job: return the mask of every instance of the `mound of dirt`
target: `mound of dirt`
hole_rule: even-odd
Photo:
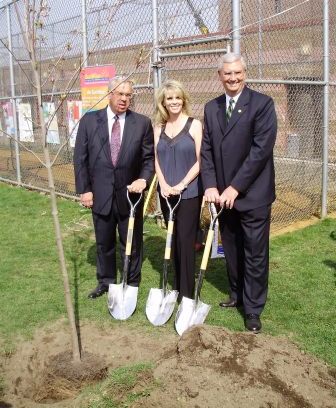
[[[335,371],[310,356],[304,354],[294,345],[286,339],[246,333],[233,333],[222,328],[198,326],[186,332],[178,342],[176,349],[162,359],[154,372],[155,377],[164,383],[165,397],[160,405],[162,408],[175,407],[195,407],[269,408],[273,407],[290,408],[329,408],[336,407],[335,382]],[[146,402],[146,407],[157,407],[158,396],[153,393]],[[162,390],[155,393],[159,394]]]
[[[196,326],[180,337],[160,329],[160,335],[152,335],[131,329],[125,324],[104,330],[88,324],[81,326],[82,346],[88,357],[88,367],[82,370],[89,373],[93,361],[97,362],[97,370],[83,380],[69,370],[70,364],[65,364],[70,358],[69,350],[71,343],[67,325],[61,321],[47,329],[39,330],[31,342],[21,343],[14,354],[1,362],[5,380],[5,391],[0,398],[0,407],[30,408],[45,407],[88,407],[88,400],[75,398],[81,386],[104,377],[106,370],[142,362],[154,362],[154,368],[142,373],[133,387],[133,391],[141,396],[128,407],[148,407],[175,408],[182,407],[205,408],[229,407],[236,408],[336,408],[336,370],[302,352],[285,338],[231,332],[223,328],[205,326]],[[115,388],[113,392],[115,400],[123,406],[126,391]],[[46,392],[47,390],[65,390],[62,396]],[[66,401],[56,402],[66,397]],[[152,387],[147,387],[151,383],[156,384]]]

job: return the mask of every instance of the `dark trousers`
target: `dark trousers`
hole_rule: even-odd
[[[96,238],[97,256],[97,281],[104,284],[116,283],[117,278],[116,261],[116,230],[118,230],[120,249],[120,253],[122,261],[122,269],[124,266],[124,262],[128,225],[129,215],[124,215],[118,208],[117,200],[114,198],[110,213],[106,216],[100,215],[93,212],[93,220]],[[141,278],[141,272],[143,248],[143,205],[139,205],[136,210],[132,247],[131,258],[128,276],[128,284],[132,286],[139,286]]]
[[[265,206],[251,210],[240,212],[234,209],[230,210],[224,210],[220,218],[219,222],[224,252],[226,259],[228,276],[230,288],[230,298],[243,302],[245,314],[254,313],[260,315],[265,305],[267,296],[269,268],[269,238],[270,228],[271,206]]]
[[[199,221],[201,202],[201,197],[195,197],[197,198],[186,199],[181,201],[175,212],[175,217],[173,237],[173,251],[175,271],[174,285],[174,289],[178,290],[180,300],[183,296],[193,298],[194,294],[195,276],[195,248],[196,238]],[[169,215],[169,210],[166,203],[166,201],[160,194],[161,209],[167,226]]]

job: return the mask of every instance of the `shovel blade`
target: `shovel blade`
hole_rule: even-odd
[[[178,334],[181,335],[189,328],[195,325],[203,324],[210,310],[211,306],[204,303],[199,300],[196,306],[196,301],[187,297],[183,297],[180,305],[176,314],[175,323],[175,327]]]
[[[134,312],[136,308],[138,291],[138,287],[135,287],[127,285],[123,286],[122,282],[121,284],[110,284],[108,294],[108,308],[110,313],[115,319],[120,320],[125,320],[129,318]]]
[[[162,289],[152,288],[149,293],[149,295],[146,304],[146,314],[148,319],[153,325],[158,326],[165,324],[170,318],[174,310],[175,305],[178,295],[178,291],[174,290],[166,292],[166,297]]]

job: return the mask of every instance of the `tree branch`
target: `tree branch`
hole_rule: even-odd
[[[0,133],[2,133],[15,142],[25,150],[32,154],[45,168],[46,166],[46,165],[39,157],[34,151],[25,146],[22,142],[12,135],[2,130],[0,130]]]

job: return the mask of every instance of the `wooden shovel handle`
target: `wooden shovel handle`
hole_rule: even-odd
[[[169,221],[168,224],[167,229],[167,233],[165,251],[164,258],[165,260],[169,260],[171,256],[172,239],[173,233],[174,221]]]
[[[131,254],[132,247],[132,243],[134,228],[134,222],[135,218],[134,217],[130,217],[128,223],[127,239],[126,243],[125,256],[130,256]]]
[[[207,236],[206,242],[203,254],[201,265],[200,269],[204,271],[206,270],[208,262],[210,252],[214,235],[214,231],[213,229],[209,229]]]

